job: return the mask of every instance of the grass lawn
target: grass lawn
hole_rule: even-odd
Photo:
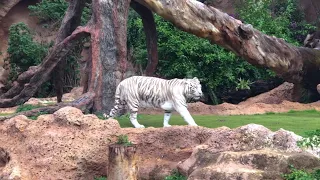
[[[286,113],[268,113],[260,115],[239,115],[227,116],[205,115],[193,115],[194,118],[197,124],[201,126],[212,128],[223,126],[234,128],[252,123],[259,124],[264,126],[274,131],[278,130],[280,128],[291,131],[303,136],[306,131],[310,131],[320,129],[320,112],[315,110],[309,110],[305,111],[290,111]],[[138,121],[147,127],[162,127],[163,119],[163,115],[146,115],[142,114],[138,116]],[[170,122],[171,125],[186,125],[181,116],[179,115],[172,115]],[[130,122],[127,114],[118,118],[121,127],[133,127]]]

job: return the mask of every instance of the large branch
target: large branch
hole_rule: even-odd
[[[258,66],[266,67],[274,71],[279,76],[289,82],[300,83],[315,88],[315,85],[320,83],[320,79],[314,76],[319,75],[320,59],[320,51],[318,50],[302,47],[296,47],[287,43],[283,40],[275,37],[268,36],[255,29],[250,25],[244,24],[240,21],[224,13],[213,7],[205,5],[195,0],[137,0],[137,1],[161,16],[165,19],[171,22],[180,29],[193,34],[199,37],[207,39],[230,50],[246,59],[251,64]],[[309,81],[303,81],[307,79]]]
[[[155,21],[153,15],[153,14],[149,9],[138,3],[134,1],[131,1],[131,6],[141,17],[143,25],[143,27],[146,37],[147,48],[148,58],[148,63],[145,71],[147,76],[151,76],[155,73],[158,63],[158,53],[157,38],[157,34]]]
[[[73,0],[69,2],[69,6],[67,11],[62,22],[63,26],[61,26],[58,32],[57,37],[55,43],[56,44],[60,43],[62,41],[68,36],[80,25],[82,12],[86,1],[82,0]],[[66,65],[66,60],[62,59],[57,65],[53,71],[53,76],[52,76],[56,92],[57,98],[57,102],[61,102],[62,101],[64,81],[64,69]]]

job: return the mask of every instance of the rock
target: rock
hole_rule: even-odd
[[[81,110],[73,107],[68,106],[60,109],[53,114],[56,121],[64,124],[81,125],[81,117],[83,117],[83,114]]]
[[[303,151],[296,145],[296,141],[302,138],[301,137],[282,129],[276,132],[272,132],[261,125],[250,124],[233,130],[228,130],[212,136],[202,145],[195,147],[191,156],[184,161],[181,161],[178,166],[179,171],[190,179],[215,179],[219,180],[236,179],[262,179],[282,179],[281,174],[289,172],[289,164],[299,169],[305,169],[320,168],[320,160],[313,154]]]
[[[169,128],[147,128],[143,129],[127,128],[120,128],[118,121],[112,119],[102,120],[91,114],[84,115],[79,109],[72,107],[64,107],[50,115],[41,115],[35,122],[22,115],[0,123],[0,144],[5,153],[0,153],[0,179],[7,179],[11,178],[31,180],[36,179],[78,179],[94,179],[94,177],[107,176],[108,158],[108,146],[115,143],[119,134],[127,134],[130,141],[136,144],[136,153],[139,158],[138,164],[139,170],[137,179],[163,179],[175,169],[186,175],[191,179],[208,179],[212,178],[227,179],[261,179],[265,178],[277,179],[281,173],[289,172],[287,165],[292,164],[299,168],[311,169],[319,166],[319,160],[316,156],[297,147],[295,140],[302,138],[293,133],[283,130],[273,132],[261,125],[251,124],[233,129],[222,127],[213,129],[201,127],[179,126],[173,126]]]
[[[43,100],[42,102],[39,98],[32,98],[34,97],[31,98],[26,102],[23,104],[34,105],[39,105],[43,104]]]

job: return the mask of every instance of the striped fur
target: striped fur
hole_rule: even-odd
[[[175,79],[167,80],[159,78],[142,76],[133,76],[126,79],[119,83],[116,90],[115,97],[115,101],[114,108],[110,111],[109,116],[105,115],[107,117],[116,117],[122,109],[123,109],[127,106],[130,113],[130,119],[132,124],[137,128],[143,128],[144,126],[138,123],[137,118],[138,107],[148,107],[161,108],[165,110],[164,121],[164,127],[170,126],[168,122],[171,116],[171,112],[175,110],[180,113],[180,114],[189,125],[197,126],[192,117],[187,109],[187,102],[195,101],[199,100],[202,95],[201,85],[199,80],[196,77],[192,79]]]

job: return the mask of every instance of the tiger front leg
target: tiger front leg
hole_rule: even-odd
[[[177,112],[183,117],[184,121],[188,123],[188,125],[193,126],[198,126],[195,122],[193,118],[189,112],[187,108],[188,107],[182,106],[178,106],[176,109]]]
[[[145,126],[140,124],[139,123],[137,120],[137,111],[131,111],[130,114],[130,120],[132,124],[135,128],[145,128]]]
[[[164,116],[163,127],[171,127],[171,124],[170,126],[169,122],[171,115],[171,111],[165,111]]]

